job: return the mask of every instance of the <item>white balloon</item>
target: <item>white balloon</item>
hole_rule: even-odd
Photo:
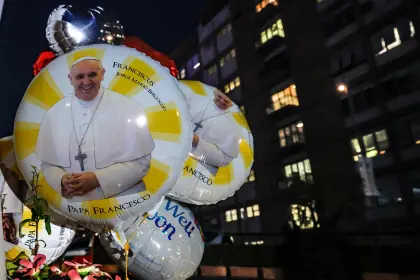
[[[60,257],[70,245],[75,235],[74,227],[67,224],[62,224],[59,216],[52,216],[51,225],[51,234],[49,235],[46,230],[44,221],[39,223],[38,239],[40,240],[38,254],[44,254],[46,257],[46,264],[50,264]],[[33,249],[35,245],[35,226],[32,224],[26,224],[22,229],[22,233],[25,234],[23,238],[18,238],[18,245],[5,241],[5,251],[7,258],[13,258],[17,253],[24,252],[29,256],[31,256],[31,249]],[[30,218],[32,212],[25,205],[23,215],[18,214],[14,214],[15,223],[18,225],[24,219]]]
[[[233,153],[236,148],[239,154],[228,163],[224,157],[224,166],[216,166],[205,162],[216,154],[204,144],[201,148],[197,147],[191,150],[189,158],[185,161],[182,175],[178,181],[167,196],[179,201],[196,205],[213,204],[233,196],[238,189],[245,183],[250,173],[254,158],[254,152],[253,137],[245,117],[237,105],[232,102],[232,106],[228,109],[222,110],[215,105],[214,101],[216,88],[197,81],[180,80],[179,86],[190,109],[191,120],[194,124],[196,132],[200,139],[198,143],[206,141],[214,146],[226,145],[224,150],[229,150]],[[219,161],[221,156],[215,156],[213,162]],[[219,91],[219,96],[223,95]]]
[[[148,218],[142,223],[142,217],[128,221],[123,223],[123,229],[125,234],[125,238],[129,241],[131,251],[128,263],[128,271],[136,277],[149,280],[158,279],[167,279],[169,280],[186,279],[194,273],[200,264],[204,250],[204,238],[201,228],[190,210],[182,206],[177,202],[165,198],[162,204],[154,216]],[[120,267],[125,268],[125,259],[123,255],[123,245],[120,237],[116,232],[105,233],[100,235],[101,242],[107,252]]]

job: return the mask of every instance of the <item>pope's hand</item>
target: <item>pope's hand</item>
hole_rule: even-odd
[[[71,198],[71,194],[70,196],[69,192],[72,188],[72,184],[70,182],[71,177],[72,179],[72,175],[68,174],[66,174],[62,177],[61,181],[62,189],[61,187],[62,192],[62,196],[65,198]]]
[[[99,182],[94,172],[85,172],[83,173],[76,173],[72,174],[72,176],[69,181],[72,185],[70,190],[69,191],[69,195],[76,196],[82,196],[90,192],[100,186]]]

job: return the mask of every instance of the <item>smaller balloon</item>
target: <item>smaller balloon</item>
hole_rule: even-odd
[[[46,29],[46,37],[50,45],[50,48],[59,55],[70,52],[82,46],[91,45],[97,43],[104,43],[116,45],[122,45],[124,41],[124,32],[123,27],[119,20],[115,19],[111,12],[106,12],[103,8],[98,6],[94,8],[75,7],[71,5],[61,5],[50,14]]]
[[[13,260],[20,252],[24,252],[26,255],[31,256],[31,250],[35,247],[36,228],[34,223],[26,223],[22,228],[23,237],[19,237],[19,223],[26,219],[30,219],[31,215],[31,210],[24,206],[23,214],[4,214],[3,228],[4,232],[4,248],[7,260]],[[52,215],[51,224],[51,234],[47,233],[44,220],[40,222],[38,232],[39,248],[38,253],[46,255],[46,264],[50,264],[59,258],[66,250],[70,245],[75,235],[75,227],[64,223],[65,224],[59,223],[62,221],[61,217]]]
[[[33,67],[33,73],[35,77],[39,72],[41,72],[43,68],[56,58],[56,56],[53,52],[49,51],[43,51],[45,52],[41,52],[38,58],[34,64]]]
[[[253,136],[244,115],[236,104],[227,96],[214,87],[205,84],[198,81],[180,80],[179,86],[186,99],[190,112],[194,133],[192,147],[188,158],[184,165],[182,176],[172,189],[168,196],[182,202],[200,205],[207,204],[213,204],[232,196],[244,184],[250,173],[254,158]]]
[[[125,235],[125,239],[129,241],[130,249],[128,264],[128,271],[136,277],[149,280],[158,279],[179,280],[188,278],[195,272],[201,261],[204,250],[204,236],[200,226],[191,211],[187,208],[172,200],[166,198],[156,213],[152,216],[145,219],[141,217],[123,223],[122,227]],[[117,264],[125,269],[124,246],[121,236],[113,232],[100,234],[100,240],[106,251]]]

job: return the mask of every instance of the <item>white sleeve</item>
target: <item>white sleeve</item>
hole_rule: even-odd
[[[67,172],[62,168],[58,166],[49,164],[42,161],[41,166],[42,172],[45,178],[49,185],[59,193],[62,194],[61,189],[61,182],[62,178]]]
[[[151,155],[149,154],[137,160],[126,162],[113,164],[105,168],[99,169],[94,172],[97,178],[100,185],[105,198],[112,197],[120,193],[125,191],[140,182],[143,178],[148,172],[150,167]]]
[[[215,145],[207,141],[201,137],[200,138],[197,145],[193,151],[192,151],[194,155],[198,157],[201,162],[217,167],[222,167],[227,165],[234,159],[228,155],[221,150]]]

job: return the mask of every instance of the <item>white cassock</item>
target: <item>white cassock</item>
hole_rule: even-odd
[[[228,165],[232,160],[238,156],[239,152],[239,141],[241,137],[240,131],[232,116],[230,110],[220,110],[212,100],[210,103],[196,104],[199,106],[191,106],[190,110],[193,127],[193,130],[197,129],[194,133],[199,136],[199,141],[197,146],[192,148],[191,152],[214,176],[217,171],[218,167],[222,167]],[[199,123],[202,127],[198,126]]]
[[[78,154],[78,141],[81,141],[81,152],[87,156],[83,161],[85,171],[94,172],[101,186],[83,196],[76,196],[69,200],[72,202],[101,199],[121,195],[129,194],[145,190],[142,180],[150,168],[151,154],[154,148],[154,142],[148,129],[146,116],[143,107],[135,101],[127,97],[101,87],[98,96],[90,102],[85,102],[79,99],[73,94],[65,97],[48,110],[43,119],[37,141],[36,152],[37,157],[41,162],[42,171],[47,181],[57,192],[61,193],[61,178],[68,173],[82,173],[80,161],[75,158]]]

